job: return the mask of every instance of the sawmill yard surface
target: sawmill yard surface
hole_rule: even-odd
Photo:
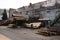
[[[7,27],[9,26],[0,26],[0,40],[60,40],[60,36],[59,35],[57,36],[45,36],[36,34],[38,30],[41,30],[39,29],[32,29],[24,28],[20,28],[12,29]]]

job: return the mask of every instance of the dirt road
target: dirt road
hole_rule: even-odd
[[[0,40],[11,40],[11,39],[1,34],[0,35]]]
[[[33,29],[35,30],[24,28],[14,29],[10,29],[6,27],[8,26],[0,26],[0,34],[2,34],[6,36],[12,40],[60,40],[60,36],[44,36],[36,34],[34,33],[38,32],[36,31],[40,29]]]

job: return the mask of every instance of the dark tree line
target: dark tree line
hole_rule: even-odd
[[[2,14],[3,15],[2,19],[5,20],[7,19],[7,13],[5,8],[4,11]]]

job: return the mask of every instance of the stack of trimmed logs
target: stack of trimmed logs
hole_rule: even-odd
[[[39,30],[37,34],[48,36],[56,35],[60,35],[60,32],[56,31],[58,30],[54,31],[49,28],[43,28]]]
[[[0,25],[3,25],[4,26],[9,24],[9,21],[7,20],[2,20],[1,22],[0,20]]]

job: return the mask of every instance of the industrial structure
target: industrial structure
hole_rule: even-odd
[[[25,17],[27,21],[28,20],[29,22],[33,21],[30,19],[35,19],[38,15],[38,17],[37,21],[39,18],[40,21],[44,21],[42,22],[46,25],[45,26],[49,24],[50,26],[50,24],[54,24],[56,22],[54,21],[57,15],[58,16],[59,15],[60,11],[60,0],[46,0],[48,1],[39,2],[34,4],[30,3],[28,6],[24,6],[17,9],[13,9],[11,10],[10,8],[9,12],[10,18],[13,18],[13,14],[15,14],[15,20],[16,18],[17,20],[16,15],[20,16],[20,18],[17,18],[20,19],[22,17]],[[49,23],[52,21],[53,21],[53,23]],[[58,17],[58,18],[59,18],[60,17]]]

